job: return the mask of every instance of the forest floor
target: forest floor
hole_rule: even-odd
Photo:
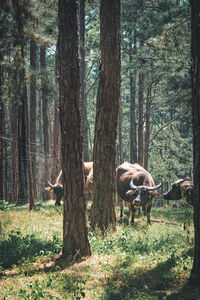
[[[152,208],[151,216],[153,221],[151,226],[146,226],[146,216],[137,217],[135,226],[128,225],[128,214],[126,208],[123,223],[118,223],[116,232],[108,231],[104,239],[100,233],[92,232],[89,227],[89,237],[92,253],[91,257],[85,258],[80,262],[66,267],[61,255],[62,245],[62,224],[63,220],[62,207],[56,208],[53,201],[37,203],[35,212],[28,212],[28,205],[20,206],[8,205],[0,213],[0,219],[2,223],[2,232],[0,236],[0,299],[85,299],[89,300],[102,299],[116,300],[127,299],[177,299],[196,300],[200,299],[200,290],[190,286],[188,282],[193,262],[194,235],[193,220],[193,213],[191,208]],[[120,208],[115,208],[118,217]]]

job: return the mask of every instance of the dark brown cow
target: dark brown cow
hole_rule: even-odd
[[[163,194],[163,198],[166,200],[179,200],[181,199],[185,201],[189,204],[193,206],[194,206],[193,189],[194,185],[193,181],[189,181],[184,179],[177,179],[179,180],[175,181],[170,190]]]
[[[116,173],[117,190],[120,202],[123,203],[123,200],[131,204],[131,210],[132,214],[131,223],[134,224],[134,219],[135,213],[137,209],[142,207],[145,215],[147,215],[147,224],[150,224],[150,213],[152,202],[153,197],[158,195],[157,189],[161,188],[162,183],[156,186],[152,177],[151,174],[138,164],[131,164],[126,162],[117,167]],[[121,217],[123,212],[121,210]]]
[[[55,183],[53,184],[48,181],[48,183],[50,187],[53,191],[56,197],[55,205],[58,206],[62,205],[60,203],[62,199],[63,195],[63,185],[60,181],[62,174],[62,170],[61,170],[57,178]],[[85,183],[87,178],[87,177],[90,172],[93,168],[93,162],[84,162],[84,175]]]

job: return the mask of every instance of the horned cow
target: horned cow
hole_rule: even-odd
[[[121,204],[123,200],[131,204],[131,223],[134,224],[134,219],[137,208],[141,207],[147,217],[147,224],[151,224],[150,217],[150,213],[152,202],[153,197],[158,195],[157,190],[161,187],[162,183],[155,185],[154,181],[150,173],[137,163],[132,164],[125,162],[119,166],[116,171],[117,191]],[[122,210],[121,213],[122,216]]]
[[[171,189],[165,193],[163,195],[164,200],[181,200],[179,199],[185,200],[185,202],[193,206],[194,206],[194,202],[193,193],[194,185],[193,181],[189,181],[184,179],[177,179],[173,184]]]
[[[63,185],[60,181],[62,176],[62,170],[61,170],[57,178],[55,183],[53,185],[49,180],[48,183],[50,187],[53,191],[56,197],[55,205],[58,206],[62,205],[61,204],[61,202],[63,195]],[[84,177],[85,183],[87,178],[87,177],[92,169],[93,169],[93,162],[84,162]]]

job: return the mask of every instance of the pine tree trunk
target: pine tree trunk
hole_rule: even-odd
[[[4,138],[5,134],[4,129],[4,121],[5,123],[4,114],[4,105],[2,95],[2,79],[1,60],[1,56],[0,58],[0,200],[5,200],[4,195],[5,197],[4,190],[5,173],[4,170],[4,159],[5,155],[4,146]]]
[[[40,56],[41,76],[41,81],[42,101],[42,106],[43,126],[43,131],[44,151],[44,180],[43,184],[46,185],[48,180],[51,178],[50,173],[50,164],[51,166],[50,157],[50,132],[49,113],[48,104],[47,93],[46,72],[46,46],[44,43],[40,48]],[[43,199],[46,200],[48,199]]]
[[[80,54],[81,58],[80,63],[80,87],[81,85],[80,94],[80,100],[81,120],[81,126],[83,134],[83,143],[84,161],[89,161],[88,137],[88,132],[87,111],[87,102],[85,92],[85,2],[84,0],[80,0]]]
[[[143,93],[144,75],[141,71],[139,74],[139,98],[138,111],[139,115],[138,130],[138,162],[143,166],[143,131],[143,97],[144,91]]]
[[[59,113],[58,102],[57,100],[55,101],[54,116],[53,137],[53,143],[52,158],[53,158],[51,174],[51,181],[54,183],[61,169],[61,141],[60,126]]]
[[[30,67],[31,71],[30,86],[30,134],[30,148],[32,167],[32,174],[34,185],[33,184],[34,192],[34,198],[36,199],[38,198],[37,193],[38,177],[37,179],[36,172],[36,160],[37,155],[36,138],[36,105],[37,107],[36,98],[36,80],[37,50],[37,46],[34,40],[34,36],[32,36],[30,40]]]
[[[77,1],[70,0],[66,2],[65,0],[59,0],[59,39],[58,43],[59,73],[60,101],[61,138],[62,140],[62,164],[64,187],[64,193],[63,197],[64,203],[63,245],[63,252],[66,262],[74,262],[83,257],[91,255],[90,245],[89,244],[86,211],[86,207],[84,191],[83,153],[83,147],[81,135],[80,100],[80,68],[79,64],[78,29],[77,19],[78,15],[78,8]]]
[[[200,4],[199,0],[191,0],[191,29],[192,37],[191,41],[192,55],[192,95],[193,117],[193,142],[194,164],[194,217],[195,239],[195,245],[194,252],[193,267],[191,273],[190,280],[193,285],[200,286],[200,180],[199,182],[200,174]]]
[[[116,168],[115,164],[116,152],[116,138],[120,93],[120,71],[121,67],[120,62],[120,0],[101,0],[100,5],[100,13],[101,31],[100,35],[101,41],[100,45],[101,49],[101,61],[99,85],[97,99],[96,121],[95,126],[94,153],[94,202],[91,217],[91,225],[94,230],[97,227],[103,231],[109,228],[116,229],[115,200],[115,176]]]
[[[146,102],[146,124],[145,139],[144,156],[144,167],[147,171],[148,169],[148,165],[149,151],[150,133],[150,124],[151,106],[151,85],[148,89],[148,92]]]
[[[123,160],[122,144],[122,96],[120,96],[119,109],[118,124],[118,128],[119,144],[119,154],[118,165],[122,164]]]

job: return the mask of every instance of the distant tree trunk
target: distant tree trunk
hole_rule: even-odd
[[[12,193],[11,202],[17,203],[18,199],[18,115],[16,114],[18,107],[18,105],[15,99],[15,96],[17,92],[16,86],[12,85],[12,89],[10,91],[11,104],[10,109],[11,139],[11,177],[12,185],[11,183],[12,189]],[[14,54],[13,58],[14,64],[16,68],[16,58]],[[14,72],[13,76],[14,74],[18,72]],[[14,80],[14,76],[13,77],[13,81]]]
[[[52,157],[53,161],[52,165],[51,178],[52,182],[56,182],[55,181],[61,169],[61,140],[60,127],[59,114],[58,101],[56,100],[55,99],[54,116],[53,135],[53,144]]]
[[[81,135],[80,100],[80,76],[79,53],[78,43],[79,41],[77,20],[78,18],[78,6],[77,1],[70,0],[66,2],[65,0],[59,0],[59,10],[58,14],[59,28],[58,48],[59,68],[60,105],[61,134],[62,144],[62,164],[64,187],[64,194],[63,198],[64,202],[63,247],[63,252],[66,262],[74,262],[86,256],[90,256],[91,252],[89,243],[86,213],[86,205],[84,191],[83,151],[83,147]]]
[[[48,180],[51,178],[50,173],[50,132],[49,113],[48,104],[47,93],[46,72],[46,45],[42,44],[40,48],[40,56],[41,76],[41,83],[42,101],[42,105],[43,125],[43,131],[44,151],[44,180],[43,184],[46,185]],[[48,199],[43,199],[46,200]]]
[[[143,93],[144,77],[144,73],[140,71],[139,76],[139,100],[138,111],[139,115],[138,130],[138,162],[143,166],[143,130],[143,99],[144,91]]]
[[[4,195],[4,183],[5,179],[4,164],[4,159],[5,155],[4,146],[4,137],[5,135],[4,128],[5,130],[4,125],[5,120],[4,117],[4,104],[2,96],[2,77],[1,60],[1,56],[0,58],[0,200],[5,200]]]
[[[30,40],[30,67],[31,71],[30,86],[30,151],[32,166],[32,174],[34,185],[33,184],[34,192],[34,198],[37,199],[37,188],[38,182],[36,174],[36,159],[37,155],[36,138],[36,109],[37,105],[36,100],[36,77],[37,57],[37,46],[34,40],[34,36],[32,36]]]
[[[99,84],[97,99],[97,108],[95,128],[94,151],[94,203],[92,208],[91,221],[91,226],[94,230],[96,227],[100,228],[103,232],[109,228],[116,229],[115,200],[115,177],[116,167],[115,163],[116,151],[116,138],[120,93],[120,73],[121,69],[120,50],[120,0],[100,0],[100,17],[101,29],[100,36],[101,40],[100,44],[101,52],[101,62]]]
[[[18,176],[19,180],[18,185],[19,185],[18,200],[18,204],[22,204],[27,202],[28,189],[27,166],[27,151],[26,144],[29,142],[25,139],[27,138],[26,127],[26,103],[26,94],[25,71],[25,56],[24,52],[25,44],[25,39],[24,24],[25,20],[24,16],[26,9],[26,2],[17,0],[12,0],[13,7],[15,15],[14,18],[16,26],[15,39],[15,47],[14,52],[15,62],[14,64],[16,72],[15,83],[15,93],[13,96],[18,103],[17,115],[18,125],[18,172]]]
[[[198,287],[200,284],[200,180],[199,182],[200,174],[200,4],[199,0],[191,0],[191,30],[192,36],[191,40],[192,58],[192,97],[193,119],[193,142],[194,164],[194,219],[195,239],[194,258],[193,263],[193,267],[191,272],[190,279],[191,283]]]
[[[135,71],[135,75],[131,69],[130,76],[130,125],[131,123],[130,132],[130,161],[133,163],[137,162],[137,143],[136,124],[136,102],[135,104],[136,98],[136,73]],[[130,60],[130,65],[132,65],[133,57],[130,53],[129,62]]]
[[[145,128],[145,139],[144,156],[144,167],[147,171],[148,169],[148,165],[149,151],[150,133],[150,124],[151,106],[151,85],[148,89],[146,103],[146,109]]]
[[[88,137],[87,114],[87,104],[85,90],[85,0],[80,0],[80,54],[81,58],[80,63],[80,100],[81,120],[81,126],[83,134],[83,143],[84,161],[89,161]]]
[[[119,143],[119,155],[118,164],[122,164],[123,160],[122,145],[122,96],[120,96],[119,107],[118,125],[118,129]]]
[[[19,187],[18,200],[18,204],[22,204],[27,203],[28,197],[28,188],[27,167],[27,147],[26,143],[29,143],[26,139],[27,134],[26,131],[27,130],[26,125],[26,115],[25,117],[26,109],[26,105],[25,100],[26,102],[25,96],[26,98],[25,91],[25,75],[24,68],[20,66],[19,75],[19,81],[20,87],[19,85],[18,95],[20,95],[18,109],[18,148],[19,180]],[[22,57],[21,58],[23,62],[24,57],[23,48],[21,49],[22,53]]]

